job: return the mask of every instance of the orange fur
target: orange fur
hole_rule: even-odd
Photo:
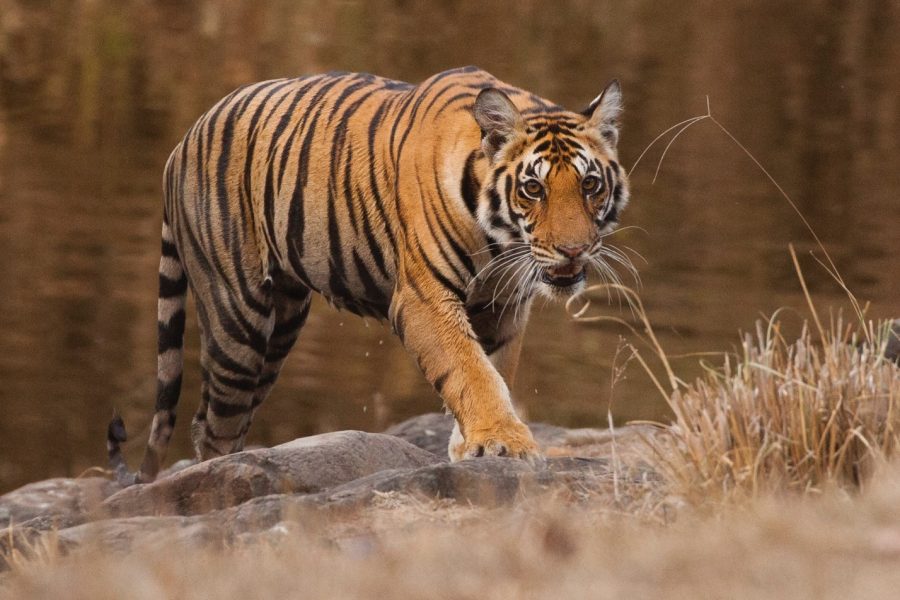
[[[160,369],[157,411],[139,481],[152,480],[161,464],[172,428],[180,383],[184,298],[188,283],[197,300],[202,337],[203,390],[192,429],[198,457],[205,458],[239,450],[255,411],[268,393],[306,317],[311,292],[318,292],[340,308],[389,320],[459,423],[450,450],[452,459],[490,454],[532,457],[538,452],[530,432],[515,414],[509,390],[515,372],[531,299],[538,291],[555,297],[579,290],[584,272],[627,200],[627,178],[616,162],[617,119],[620,109],[618,84],[613,84],[583,114],[573,113],[471,67],[441,73],[416,86],[360,74],[334,74],[258,83],[236,90],[199,119],[171,155],[165,173],[163,256],[160,265]],[[526,195],[540,185],[541,198]]]

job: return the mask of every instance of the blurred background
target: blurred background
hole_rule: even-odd
[[[247,82],[330,70],[365,71],[414,83],[448,68],[476,63],[501,79],[580,110],[615,76],[623,83],[626,106],[620,153],[627,168],[657,135],[680,120],[705,113],[708,94],[713,112],[769,169],[820,235],[852,290],[876,317],[899,316],[900,167],[900,4],[891,0],[699,3],[637,1],[485,2],[234,0],[0,0],[0,494],[27,481],[72,474],[105,462],[105,427],[116,405],[130,428],[132,466],[143,451],[155,393],[156,304],[162,168],[170,150],[197,117],[228,91]],[[795,326],[807,312],[787,247],[795,243],[819,309],[846,307],[846,296],[808,254],[815,246],[800,220],[753,163],[708,121],[690,129],[671,147],[655,184],[651,183],[662,146],[652,148],[632,176],[632,201],[622,224],[640,226],[615,238],[643,255],[641,298],[678,373],[689,380],[701,371],[696,352],[731,352],[757,319],[786,306],[783,317]],[[386,325],[333,310],[318,301],[272,396],[259,412],[248,442],[268,445],[341,427],[377,431],[412,415],[440,409],[440,403]],[[609,410],[617,424],[634,419],[667,419],[666,406],[636,362],[613,384],[613,361],[622,338],[636,341],[622,326],[575,323],[560,305],[537,303],[513,394],[531,419],[571,426],[605,426]],[[185,383],[170,461],[190,454],[188,424],[199,397],[196,321],[189,311]],[[632,317],[600,295],[590,313]]]

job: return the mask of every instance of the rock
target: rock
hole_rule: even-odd
[[[271,448],[240,452],[187,467],[153,483],[129,487],[109,497],[102,505],[102,510],[112,516],[169,515],[193,515],[238,505],[253,498],[272,494],[295,493],[315,493],[387,469],[412,469],[440,462],[434,455],[393,436],[352,431],[343,431],[303,438]]]
[[[161,474],[157,482],[120,489],[116,483],[101,478],[57,479],[31,484],[0,497],[0,525],[14,524],[0,540],[0,571],[9,557],[32,554],[46,543],[57,543],[63,552],[88,544],[98,544],[105,550],[129,551],[137,545],[168,547],[172,544],[228,544],[293,535],[306,529],[335,533],[351,527],[365,535],[379,518],[397,507],[416,506],[415,511],[390,512],[390,519],[421,518],[420,501],[436,507],[495,507],[546,494],[591,502],[609,502],[619,510],[633,498],[645,500],[656,476],[642,464],[642,440],[658,431],[646,425],[609,429],[569,429],[536,423],[529,425],[547,458],[531,463],[516,459],[484,457],[450,464],[445,451],[453,425],[452,416],[433,413],[409,419],[380,434],[344,431],[303,438],[273,448],[249,450],[197,464],[183,460]]]
[[[171,549],[173,544],[189,542],[200,544],[220,543],[225,540],[225,530],[218,524],[207,518],[168,516],[142,516],[125,518],[111,519],[88,523],[60,531],[54,535],[61,550],[65,552],[86,544],[91,544],[106,551],[127,552],[138,544],[143,548],[156,546],[165,549]]]
[[[564,491],[575,497],[582,497],[589,492],[606,489],[613,484],[607,461],[602,459],[555,458],[542,461],[535,465],[516,459],[489,457],[450,463],[442,462],[415,469],[394,469],[378,472],[317,494],[278,494],[253,499],[239,506],[212,513],[208,516],[235,534],[270,528],[285,520],[309,520],[318,522],[327,517],[351,515],[372,505],[373,501],[387,494],[410,496],[422,501],[453,500],[462,505],[492,508],[525,497],[551,492],[557,493]]]
[[[182,459],[173,464],[169,467],[160,471],[157,477],[159,479],[168,477],[191,466],[196,465],[198,461],[193,458],[188,459]],[[245,449],[249,450],[252,448],[247,448]]]
[[[454,420],[451,415],[440,413],[428,413],[416,416],[389,427],[384,433],[398,437],[416,446],[446,459],[448,455],[448,446]]]
[[[452,415],[440,413],[427,413],[406,420],[387,429],[384,433],[399,437],[446,460],[448,455],[448,446],[454,423]],[[561,443],[568,431],[566,428],[540,423],[528,423],[529,427],[537,442],[543,449]]]
[[[582,492],[607,483],[609,470],[607,461],[600,459],[554,458],[544,460],[532,465],[522,460],[494,457],[486,457],[453,463],[443,463],[412,470],[384,471],[343,485],[325,494],[323,500],[330,503],[344,504],[366,502],[376,494],[399,493],[427,500],[440,500],[451,499],[463,504],[491,507],[508,503],[524,495],[541,493],[552,488],[572,490],[577,486]]]
[[[884,354],[885,358],[900,365],[900,319],[896,319],[892,322]]]
[[[96,508],[108,497],[120,489],[117,483],[100,477],[86,477],[84,478],[55,478],[26,485],[0,497],[0,528],[5,529],[12,525],[19,525],[27,522],[31,528],[48,529],[52,527],[67,527],[82,522],[87,514]]]
[[[555,458],[532,465],[524,461],[504,458],[482,458],[453,463],[440,462],[416,468],[397,468],[385,470],[348,482],[333,489],[316,493],[275,494],[251,499],[241,505],[191,516],[139,516],[107,519],[63,529],[54,535],[64,552],[85,544],[93,544],[106,550],[129,551],[139,544],[143,548],[150,546],[169,547],[173,544],[228,544],[237,539],[250,540],[254,537],[291,531],[298,526],[324,527],[338,517],[357,514],[364,508],[372,508],[377,500],[391,494],[415,498],[419,501],[452,500],[463,506],[493,507],[550,491],[556,493],[563,490],[576,495],[611,485],[607,462],[601,459]]]

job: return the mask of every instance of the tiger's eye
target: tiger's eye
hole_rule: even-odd
[[[537,181],[532,179],[525,182],[523,186],[523,189],[528,196],[535,197],[540,197],[543,193],[543,186]]]
[[[587,194],[593,194],[597,192],[600,186],[600,179],[595,176],[589,175],[582,180],[582,187],[583,191]]]

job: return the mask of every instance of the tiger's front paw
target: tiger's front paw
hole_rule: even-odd
[[[452,463],[460,460],[485,456],[505,456],[524,459],[531,461],[540,457],[540,452],[528,427],[516,419],[510,419],[485,428],[473,429],[467,428],[466,437],[455,435],[459,432],[455,430],[450,442],[449,453]]]

